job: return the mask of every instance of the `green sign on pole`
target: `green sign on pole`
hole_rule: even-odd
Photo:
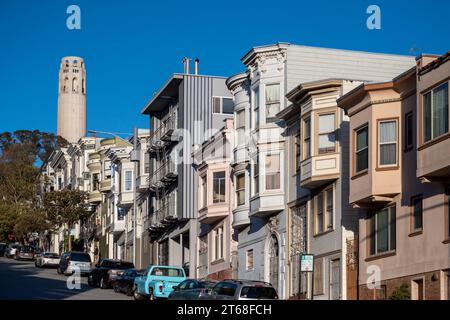
[[[314,270],[314,256],[309,254],[305,254],[301,255],[300,271],[303,272],[313,272]]]

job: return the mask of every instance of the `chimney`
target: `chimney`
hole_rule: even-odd
[[[195,60],[194,70],[194,74],[197,75],[198,75],[199,69],[199,60],[197,57]]]
[[[189,74],[190,70],[189,71],[190,61],[191,59],[189,57],[185,57],[183,58],[184,72],[185,74]]]

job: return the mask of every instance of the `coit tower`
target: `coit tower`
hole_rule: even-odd
[[[71,143],[75,143],[86,134],[86,72],[83,58],[72,56],[62,58],[60,66],[59,77],[58,110],[57,133]]]

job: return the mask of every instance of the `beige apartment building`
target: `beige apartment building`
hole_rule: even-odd
[[[343,109],[350,118],[350,148],[349,152],[350,166],[350,181],[349,202],[356,208],[361,209],[359,219],[359,299],[387,299],[403,284],[407,285],[412,299],[449,299],[450,259],[449,189],[450,179],[450,163],[449,100],[450,61],[448,53],[441,57],[426,55],[417,58],[417,65],[389,82],[363,84],[338,99],[338,106]]]
[[[237,241],[232,224],[232,210],[234,198],[234,193],[230,163],[231,159],[231,146],[234,138],[233,119],[225,119],[223,128],[210,138],[197,147],[193,154],[199,181],[198,186],[198,233],[197,278],[208,278],[221,280],[235,277],[236,265]]]

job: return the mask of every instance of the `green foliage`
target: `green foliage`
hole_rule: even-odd
[[[395,290],[389,298],[391,300],[410,300],[411,296],[410,295],[409,286],[405,283],[402,284],[402,285]]]

